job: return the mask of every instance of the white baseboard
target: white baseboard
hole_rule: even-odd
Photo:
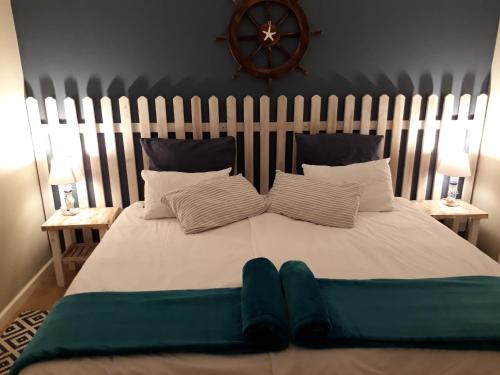
[[[44,273],[48,268],[52,266],[52,259],[47,262],[27,284],[21,290],[12,300],[0,313],[0,328],[7,327],[10,322],[15,318],[19,309],[27,300],[33,292],[37,285],[39,280]]]

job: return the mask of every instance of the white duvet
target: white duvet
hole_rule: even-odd
[[[305,261],[317,277],[356,279],[383,278],[419,278],[470,275],[500,275],[500,265],[444,226],[416,209],[411,202],[397,198],[395,211],[383,213],[360,212],[354,229],[330,228],[293,220],[274,214],[268,213],[221,228],[195,235],[184,235],[176,219],[142,220],[142,204],[137,203],[125,209],[69,287],[67,294],[97,291],[134,291],[234,287],[241,285],[241,270],[246,260],[261,256],[271,259],[278,268],[287,260],[298,259]],[[347,349],[307,350],[292,347],[280,353],[238,356],[179,354],[124,356],[61,360],[39,363],[24,369],[22,375],[75,374],[272,374],[278,375],[309,374],[500,374],[500,353],[492,352],[401,349]]]

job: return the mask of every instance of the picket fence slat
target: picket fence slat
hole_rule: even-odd
[[[238,173],[237,167],[238,163],[237,158],[238,153],[237,142],[237,124],[236,126],[237,121],[236,100],[235,96],[230,96],[226,99],[227,127],[227,132],[228,136],[231,136],[235,138],[236,150],[235,154],[234,169],[234,174]]]
[[[278,98],[277,119],[277,126],[276,135],[277,139],[276,148],[276,169],[285,172],[285,166],[286,144],[286,127],[287,105],[287,99],[285,96],[281,96]]]
[[[473,189],[478,163],[480,146],[483,134],[483,126],[485,119],[488,95],[482,94],[477,99],[475,107],[474,121],[469,129],[469,137],[468,152],[470,160],[471,176],[465,178],[462,194],[462,199],[468,202],[471,202]]]
[[[84,171],[84,164],[82,148],[80,136],[79,125],[75,101],[71,98],[66,98],[64,101],[64,105],[66,116],[66,120],[69,130],[67,141],[73,152],[72,156],[82,172]],[[76,183],[77,194],[78,198],[79,206],[85,208],[89,206],[88,197],[87,184],[85,174],[83,180]],[[114,138],[114,131],[113,136]]]
[[[133,134],[130,109],[130,100],[126,97],[121,97],[119,100],[120,115],[122,128],[123,141],[124,147],[125,161],[129,198],[130,204],[131,204],[139,200],[138,186],[135,156]]]
[[[167,112],[166,111],[166,102],[164,97],[158,96],[160,97],[155,98],[155,109],[157,125],[158,138],[168,138]]]
[[[259,115],[260,123],[260,193],[265,195],[268,191],[269,187],[269,128],[270,102],[269,97],[263,95],[260,99],[260,117]]]
[[[431,154],[435,147],[436,133],[437,128],[436,123],[436,118],[438,110],[439,100],[438,95],[432,95],[428,97],[425,119],[425,126],[423,130],[422,147],[419,172],[419,178],[417,186],[417,200],[425,200],[427,194],[428,176],[430,169]]]
[[[52,154],[52,158],[58,158],[70,156],[67,149],[67,145],[64,141],[65,135],[59,121],[59,117],[56,100],[50,97],[45,99],[45,105],[47,117],[50,141],[51,145]],[[65,195],[63,186],[59,184],[58,189],[61,205],[63,203]]]
[[[303,133],[304,121],[304,96],[296,96],[294,100],[294,127],[293,129],[294,133]],[[296,173],[297,155],[297,147],[296,142],[294,136],[292,155],[292,173]]]
[[[338,103],[338,97],[334,95],[330,95],[328,99],[327,121],[327,125],[326,132],[330,134],[331,133],[336,133],[337,131],[338,125],[337,121]]]
[[[379,99],[379,104],[377,122],[376,134],[382,136],[383,138],[380,144],[379,149],[379,158],[384,158],[385,139],[387,127],[387,121],[389,101],[389,97],[386,95],[381,95]]]
[[[418,131],[417,121],[419,120],[422,99],[420,95],[415,95],[412,99],[411,106],[410,123],[408,131],[406,154],[405,160],[402,193],[402,197],[410,199],[412,187],[412,180],[414,168],[416,148],[417,143]]]
[[[367,135],[369,134],[371,121],[372,96],[366,95],[362,98],[361,114],[360,129],[360,134]]]
[[[183,98],[176,96],[173,100],[174,117],[175,129],[176,139],[186,139],[185,132],[185,124]]]
[[[149,115],[149,110],[148,105],[147,98],[140,96],[137,101],[138,106],[139,118],[140,130],[141,138],[151,138],[150,122]],[[149,170],[149,158],[143,149],[142,151],[143,165],[145,170]]]
[[[104,130],[105,144],[107,159],[112,201],[114,207],[121,207],[123,206],[119,172],[119,168],[115,135],[113,128],[113,117],[111,101],[109,97],[103,97],[101,100],[101,109],[103,118]]]
[[[214,96],[213,96],[209,98],[209,110],[210,132],[210,138],[219,138],[220,134],[219,127],[219,104],[218,99]]]
[[[92,184],[94,191],[95,201],[96,207],[105,207],[103,181],[100,160],[100,154],[99,150],[95,117],[93,102],[91,98],[87,97],[82,100],[85,126],[84,138],[85,142],[85,148],[90,161],[90,165],[92,173]]]
[[[244,144],[245,176],[249,182],[254,183],[253,159],[254,151],[254,115],[253,111],[254,105],[254,101],[252,97],[246,96],[243,101],[244,107]]]
[[[393,182],[393,189],[396,190],[397,177],[398,173],[399,158],[401,141],[402,125],[404,115],[405,97],[402,95],[398,95],[395,100],[394,115],[391,137],[390,166]]]
[[[354,127],[354,121],[355,101],[355,97],[352,95],[348,95],[345,100],[344,119],[343,133],[353,133]]]
[[[198,95],[191,98],[191,112],[193,131],[193,140],[201,140],[203,137],[202,119],[201,104],[201,99]]]
[[[457,145],[460,151],[465,151],[465,146],[467,128],[466,121],[468,120],[471,100],[471,96],[469,94],[465,94],[460,97],[459,104],[459,109],[457,118],[457,122],[454,128],[453,135],[456,139]]]
[[[317,95],[314,95],[311,100],[311,111],[310,130],[310,134],[318,134],[319,132],[320,126],[321,104],[321,97]]]
[[[447,139],[453,138],[453,125],[451,119],[452,119],[454,100],[454,96],[450,94],[447,94],[444,100],[443,110],[441,118],[441,124],[437,148],[436,168],[439,164],[442,153],[443,155],[449,143]],[[441,173],[435,172],[434,179],[432,194],[432,199],[440,199],[442,196],[442,189],[443,185],[444,177]]]
[[[47,158],[47,153],[49,149],[48,142],[48,137],[42,128],[42,125],[40,115],[40,110],[38,106],[38,101],[33,98],[27,98],[26,102],[29,122],[32,136],[33,147],[41,192],[44,209],[46,218],[50,217],[54,212],[55,210],[51,187],[49,184],[49,168]]]

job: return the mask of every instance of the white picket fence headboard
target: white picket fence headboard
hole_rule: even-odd
[[[399,180],[401,197],[421,199],[428,197],[441,198],[443,176],[434,172],[434,159],[451,143],[462,142],[470,157],[472,176],[465,179],[462,194],[464,200],[470,201],[475,176],[488,95],[479,95],[476,99],[474,115],[470,116],[471,95],[465,94],[458,99],[458,114],[454,117],[455,97],[447,94],[441,106],[438,96],[432,95],[423,100],[419,94],[408,99],[402,95],[392,98],[384,94],[377,98],[378,108],[372,108],[373,97],[366,95],[361,98],[360,119],[355,121],[356,98],[351,95],[344,98],[343,111],[339,110],[339,98],[334,95],[324,99],[314,95],[310,100],[310,115],[305,118],[304,97],[298,96],[291,100],[284,96],[277,97],[276,121],[270,122],[270,97],[262,96],[256,104],[252,97],[243,98],[243,118],[237,118],[237,99],[231,96],[221,103],[215,96],[208,99],[209,122],[202,122],[202,100],[197,95],[188,101],[176,96],[168,104],[173,110],[173,119],[167,120],[167,100],[158,96],[154,101],[154,108],[149,108],[148,99],[142,96],[136,101],[139,122],[133,124],[131,116],[131,101],[125,96],[118,100],[119,124],[113,121],[112,100],[105,96],[99,102],[103,122],[97,123],[93,99],[86,97],[81,102],[83,123],[78,122],[77,103],[71,98],[63,99],[65,118],[59,114],[56,99],[47,97],[42,104],[32,97],[26,100],[40,185],[46,215],[53,213],[56,208],[53,192],[48,180],[51,157],[58,154],[71,155],[78,160],[83,170],[87,170],[86,179],[76,184],[77,198],[81,207],[89,206],[89,201],[98,206],[106,206],[106,195],[110,205],[123,207],[140,199],[139,179],[141,164],[147,169],[148,157],[140,151],[139,138],[148,138],[156,133],[158,137],[192,138],[201,139],[204,135],[214,138],[227,134],[238,138],[242,147],[243,173],[253,184],[255,171],[259,174],[259,190],[263,193],[268,192],[270,177],[275,169],[285,170],[285,161],[291,159],[291,173],[295,171],[296,150],[294,141],[288,142],[293,133],[308,132],[378,134],[390,138],[390,142],[383,142],[379,156],[389,155],[394,188]],[[185,103],[190,101],[191,122],[185,122]],[[258,165],[254,165],[254,139],[258,140]],[[219,109],[225,105],[226,122],[219,122]],[[405,106],[409,106],[409,119],[404,118]],[[41,121],[41,113],[46,113],[47,123]],[[156,122],[150,122],[150,114],[156,114]],[[254,111],[258,107],[259,117],[254,119]],[[293,113],[293,121],[287,118],[288,112]],[[270,142],[273,132],[276,139],[275,144]],[[433,180],[432,188],[428,190],[428,182]],[[102,174],[104,164],[108,173]],[[44,103],[45,112],[39,111]],[[342,121],[337,117],[343,112]],[[288,111],[290,105],[294,111]]]

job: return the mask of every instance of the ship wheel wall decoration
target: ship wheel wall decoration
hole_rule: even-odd
[[[293,70],[298,70],[307,75],[307,72],[300,64],[308,47],[309,40],[311,35],[319,35],[321,31],[310,31],[308,22],[299,0],[232,0],[236,7],[231,18],[227,34],[217,37],[216,41],[228,41],[230,50],[239,67],[238,72],[234,75],[235,79],[242,72],[246,72],[256,77],[268,80],[269,87],[273,80],[288,73]]]

